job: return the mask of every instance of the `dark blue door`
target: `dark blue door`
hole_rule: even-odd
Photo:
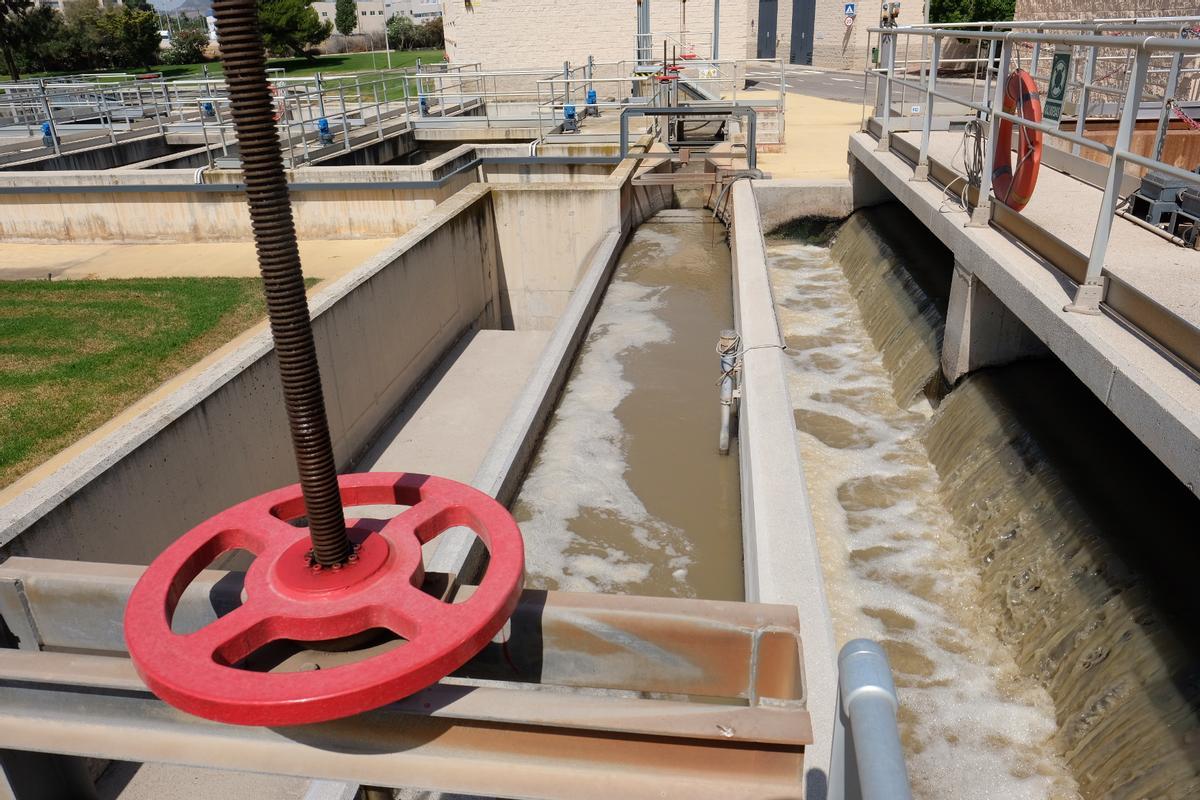
[[[757,58],[776,58],[777,33],[778,0],[759,0]]]
[[[794,0],[791,24],[791,50],[788,63],[812,65],[815,13],[815,0]]]

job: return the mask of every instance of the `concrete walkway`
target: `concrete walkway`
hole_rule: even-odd
[[[1174,244],[1120,217],[1114,219],[1105,261],[1105,271],[1138,290],[1153,302],[1172,312],[1193,325],[1200,326],[1200,283],[1196,280],[1200,262],[1200,253]],[[1037,187],[1029,204],[1020,213],[1086,257],[1090,250],[1103,194],[1100,189],[1043,165],[1039,172]],[[930,156],[944,164],[951,165],[962,174],[963,164],[961,152],[955,157],[963,138],[961,132],[936,132],[930,137]],[[897,133],[900,138],[919,146],[920,133]]]
[[[466,336],[447,355],[357,464],[356,471],[407,471],[434,474],[469,484],[497,435],[509,419],[512,406],[525,385],[551,334],[547,331],[482,330]]]
[[[759,152],[758,167],[774,178],[846,179],[848,175],[846,147],[848,138],[860,128],[863,107],[857,103],[851,103],[789,93],[785,102],[785,145],[782,152]]]
[[[103,244],[32,244],[0,243],[0,280],[44,279],[49,275],[56,279],[92,279],[170,277],[256,277],[259,273],[253,242],[221,243]],[[393,240],[389,238],[302,241],[299,246],[305,276],[326,279],[339,276],[377,253]]]

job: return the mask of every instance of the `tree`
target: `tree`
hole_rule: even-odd
[[[1008,21],[1013,19],[1015,8],[1015,0],[930,0],[930,22],[935,23],[952,23],[998,21]]]
[[[18,70],[43,72],[64,68],[63,61],[69,61],[70,49],[63,15],[50,5],[38,5],[26,13],[15,27],[16,57]]]
[[[337,31],[344,36],[349,36],[357,27],[358,16],[356,0],[336,0],[336,5],[335,22]]]
[[[259,26],[267,49],[277,55],[295,55],[312,59],[311,48],[327,39],[333,28],[329,22],[321,22],[316,12],[311,6],[311,0],[262,0],[259,5]]]
[[[387,25],[388,37],[393,48],[401,50],[424,48],[439,49],[444,46],[443,20],[439,17],[428,21],[419,26],[409,17],[402,15],[395,15],[388,20]]]
[[[444,34],[443,21],[441,17],[437,17],[423,23],[419,29],[419,42],[417,46],[432,49],[444,49]]]
[[[388,38],[393,49],[400,50],[413,49],[418,33],[418,29],[412,19],[403,15],[395,15],[388,20],[387,25]]]
[[[158,20],[155,12],[124,5],[118,8],[108,9],[101,14],[97,24],[113,67],[142,67],[149,69],[158,59],[161,40],[158,28]]]
[[[189,28],[178,32],[172,36],[170,48],[163,54],[163,63],[174,65],[194,64],[205,60],[205,52],[209,44],[209,38],[207,33],[193,28]]]
[[[0,45],[6,68],[10,75],[11,79],[15,81],[20,79],[20,72],[16,60],[16,53],[18,46],[24,44],[18,30],[24,27],[24,21],[26,16],[32,8],[32,0],[0,0]]]

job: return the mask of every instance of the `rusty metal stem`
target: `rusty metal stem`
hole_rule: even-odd
[[[265,50],[258,25],[256,0],[215,0],[213,5],[234,124],[242,161],[251,221],[299,476],[306,508],[315,561],[324,567],[344,563],[352,550],[346,531],[295,231],[277,130],[273,118],[273,103],[267,79]]]

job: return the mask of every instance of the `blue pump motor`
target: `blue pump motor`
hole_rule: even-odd
[[[599,112],[597,108],[597,93],[595,89],[589,89],[586,94],[586,99],[587,105],[585,111],[585,115],[590,116],[598,116]]]
[[[579,121],[575,105],[565,105],[563,109],[564,121],[563,119],[562,131],[565,133],[573,133],[579,131]]]
[[[204,102],[202,105],[202,112],[205,117],[215,117],[215,109],[213,103],[209,102]]]
[[[49,147],[54,147],[54,135],[52,126],[50,122],[46,121],[41,124],[42,141],[44,146]]]
[[[322,144],[327,145],[332,144],[334,139],[333,135],[330,129],[328,120],[325,118],[320,118],[317,122],[317,127],[319,138]]]

